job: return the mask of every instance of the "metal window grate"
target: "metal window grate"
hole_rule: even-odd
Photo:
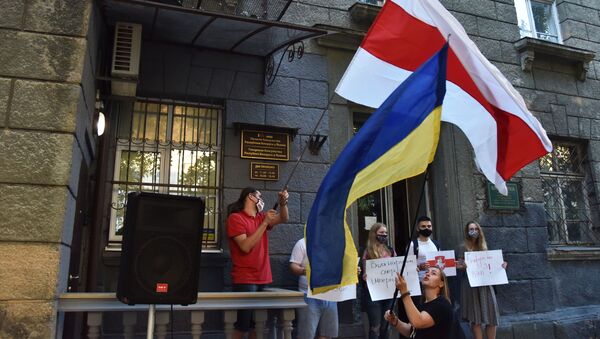
[[[600,244],[600,236],[598,218],[598,206],[593,182],[587,168],[586,153],[580,144],[563,142],[565,143],[555,143],[553,152],[540,159],[540,165],[543,193],[548,222],[548,231],[551,244],[560,245],[591,245]]]
[[[133,103],[115,102],[108,103],[116,117],[116,130],[114,142],[115,156],[115,167],[112,185],[110,241],[120,241],[121,237],[125,212],[125,200],[128,193],[137,191],[205,197],[206,206],[203,245],[205,249],[217,248],[219,244],[218,226],[220,218],[219,198],[220,194],[221,128],[222,107],[196,104],[146,100]]]

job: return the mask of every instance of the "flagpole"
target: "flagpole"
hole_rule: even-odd
[[[304,154],[309,145],[310,138],[314,135],[323,118],[329,107],[332,102],[333,98],[336,94],[335,89],[331,95],[330,95],[327,103],[313,129],[306,143],[303,147],[301,152],[297,159],[295,164],[290,173],[284,185],[283,186],[282,190],[287,190],[290,181]],[[272,209],[276,210],[279,204],[277,201]]]
[[[425,172],[425,173],[418,203],[413,221],[413,225],[410,229],[409,234],[409,241],[407,245],[405,250],[403,262],[401,268],[400,275],[402,276],[404,271],[407,260],[408,254],[409,256],[410,245],[413,241],[413,235],[417,232],[414,232],[417,226],[416,223],[419,216],[419,211],[421,207],[426,185],[429,173],[429,165]],[[398,289],[396,288],[394,292],[392,302],[390,306],[390,312],[393,311],[398,294]],[[386,321],[383,325],[383,333],[387,334],[389,322]]]

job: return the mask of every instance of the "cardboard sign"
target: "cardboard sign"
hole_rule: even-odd
[[[508,284],[508,281],[506,271],[502,266],[503,261],[502,250],[493,250],[491,251],[481,251],[465,252],[465,262],[467,266],[467,273],[470,286],[472,287]]]
[[[443,251],[429,252],[425,253],[426,259],[430,266],[437,266],[441,268],[447,276],[456,276],[456,269],[455,252],[452,250],[448,251]]]
[[[307,297],[315,299],[325,300],[328,301],[339,302],[347,300],[356,299],[356,285],[354,284],[352,285],[342,286],[330,291],[323,293],[313,295],[310,289],[308,288]]]
[[[365,272],[367,276],[367,285],[372,301],[391,299],[396,288],[395,282],[396,278],[396,272],[400,272],[404,257],[391,257],[386,258],[367,260],[365,264]],[[417,272],[417,260],[415,255],[409,255],[406,264],[403,275],[408,285],[409,290],[412,296],[422,295]]]

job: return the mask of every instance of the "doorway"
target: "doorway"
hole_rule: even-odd
[[[396,255],[403,256],[410,240],[410,232],[416,217],[422,215],[431,215],[426,175],[422,174],[393,184],[359,198],[352,208],[354,224],[354,236],[358,241],[358,253],[361,258],[367,246],[369,231],[372,225],[378,222],[385,224],[388,230],[388,245],[394,248]],[[364,307],[364,294],[366,290],[364,281],[360,279],[357,292],[360,302],[360,310],[364,335],[368,337],[368,322]],[[352,112],[352,122],[353,134],[357,133],[372,114],[361,112]],[[343,318],[344,304],[339,306]]]
[[[410,229],[414,222],[415,216],[422,215],[431,215],[427,181],[425,182],[425,174],[421,175],[398,182],[359,198],[356,203],[356,216],[358,245],[359,255],[362,255],[362,251],[366,248],[370,226],[378,221],[387,225],[389,237],[392,241],[389,245],[396,249],[397,255],[403,255],[403,250],[409,241]],[[352,116],[353,135],[357,133],[371,115],[370,113],[355,111]]]

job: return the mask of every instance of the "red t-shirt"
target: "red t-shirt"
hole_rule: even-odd
[[[244,234],[251,236],[259,227],[265,218],[265,213],[258,213],[255,218],[242,211],[234,213],[230,214],[227,220],[227,232],[232,261],[232,270],[231,272],[233,283],[238,284],[268,284],[272,282],[272,276],[268,248],[268,237],[265,232],[254,248],[248,253],[244,253],[239,247],[233,238],[239,235]]]

